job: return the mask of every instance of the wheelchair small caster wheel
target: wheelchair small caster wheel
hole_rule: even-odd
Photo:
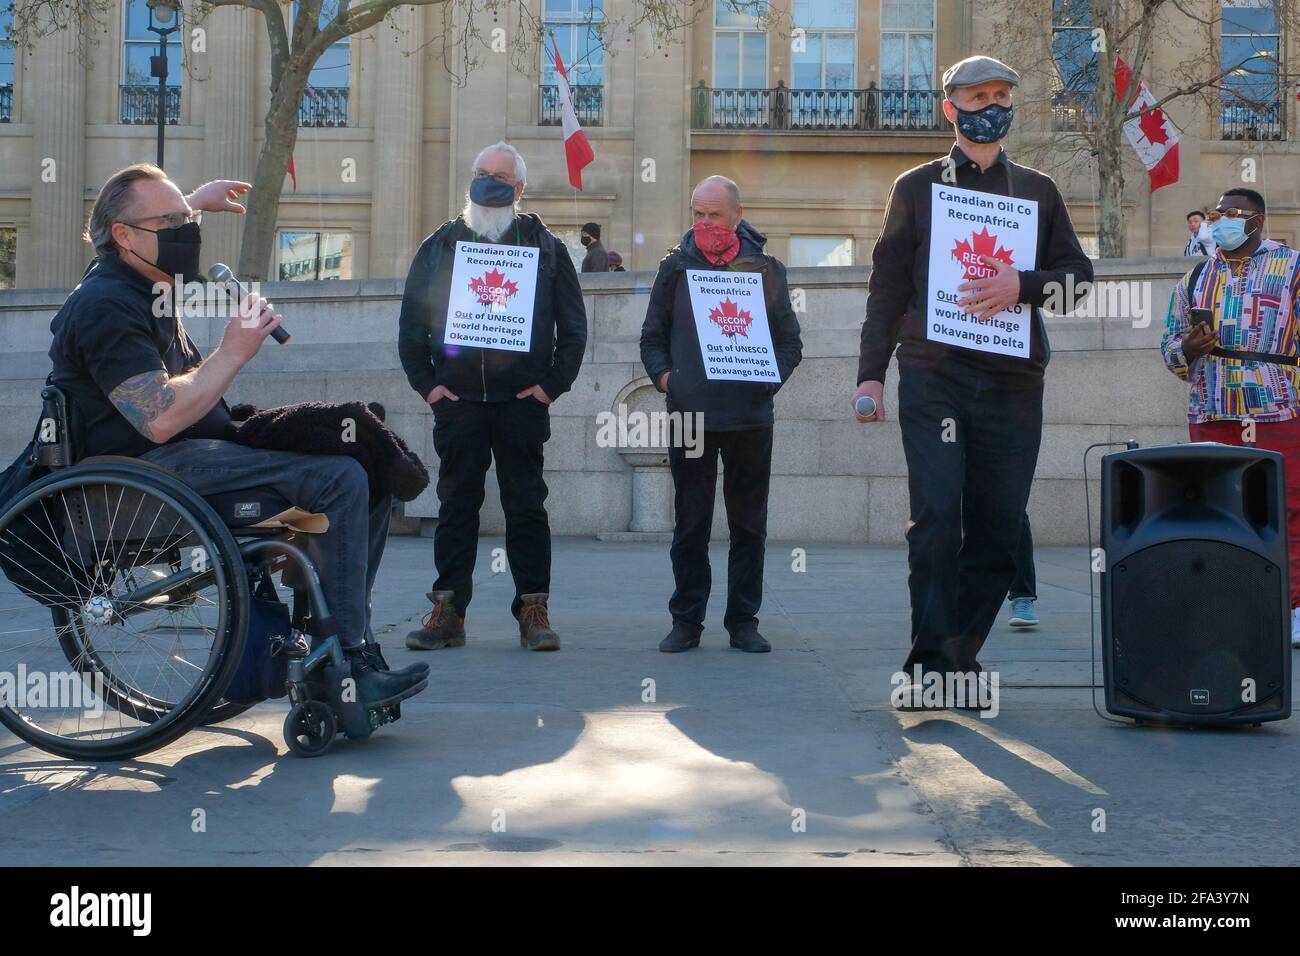
[[[321,754],[329,747],[336,733],[336,720],[332,708],[320,701],[307,701],[293,706],[284,722],[284,737],[287,745],[292,752],[300,756],[309,757]]]

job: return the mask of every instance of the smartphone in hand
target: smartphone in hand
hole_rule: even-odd
[[[1207,327],[1212,327],[1213,323],[1213,317],[1212,310],[1203,308],[1190,308],[1191,324],[1194,327],[1199,325],[1203,325]]]

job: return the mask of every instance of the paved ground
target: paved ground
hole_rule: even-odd
[[[510,577],[490,574],[490,553],[501,540],[482,542],[468,647],[425,655],[435,670],[429,690],[404,706],[404,719],[361,744],[340,740],[327,755],[310,761],[287,756],[281,737],[284,703],[263,705],[227,725],[193,732],[173,746],[128,763],[92,766],[56,759],[0,735],[0,845],[9,864],[517,864],[521,863],[925,865],[1296,864],[1300,840],[1294,821],[1298,721],[1234,731],[1156,730],[1103,721],[1091,705],[1087,577],[1083,549],[1043,549],[1038,556],[1043,626],[1017,633],[999,621],[985,648],[984,665],[1002,673],[1001,715],[990,721],[962,714],[901,715],[888,707],[889,677],[905,656],[908,611],[902,548],[807,545],[807,571],[791,571],[791,544],[770,544],[763,630],[777,649],[769,656],[729,651],[715,599],[701,650],[671,657],[654,649],[668,627],[669,570],[665,546],[557,539],[552,616],[565,641],[558,655],[521,652],[509,613]],[[391,650],[426,605],[432,544],[422,538],[393,538],[374,604]],[[714,547],[715,578],[722,578],[726,553]],[[388,655],[396,667],[416,656],[402,649]],[[1098,809],[1105,811],[1105,832],[1095,832]]]

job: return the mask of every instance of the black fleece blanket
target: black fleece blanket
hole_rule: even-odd
[[[423,463],[383,422],[384,408],[377,403],[334,403],[306,402],[262,410],[250,405],[236,405],[231,411],[230,440],[250,447],[315,454],[345,455],[356,459],[367,472],[372,502],[390,493],[398,501],[410,501],[424,491],[431,479]]]

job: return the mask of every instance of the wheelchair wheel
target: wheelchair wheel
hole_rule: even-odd
[[[201,721],[219,701],[238,664],[248,623],[249,597],[247,574],[233,536],[203,499],[167,470],[140,459],[92,458],[34,483],[0,514],[0,566],[9,580],[0,582],[0,722],[22,740],[47,751],[77,760],[118,759],[136,756],[169,744]]]

